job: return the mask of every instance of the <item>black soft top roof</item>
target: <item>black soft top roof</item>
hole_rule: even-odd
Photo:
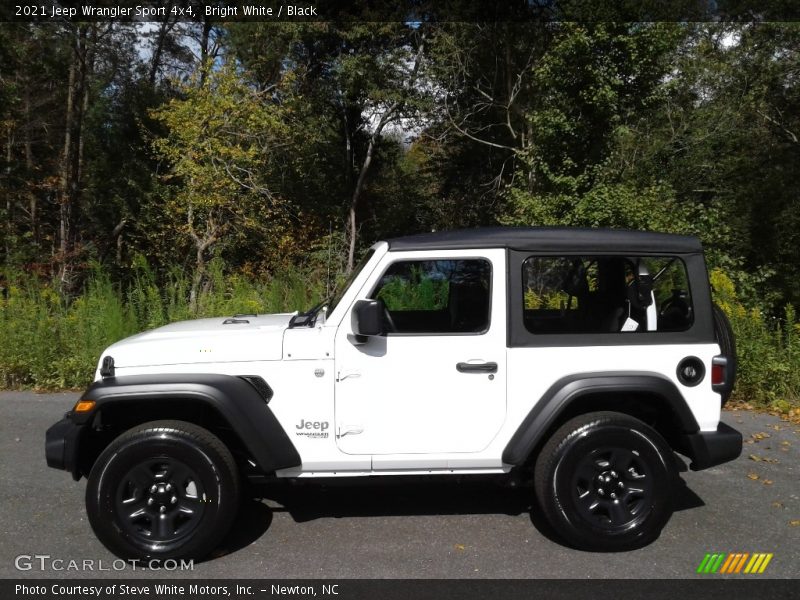
[[[522,227],[489,227],[482,228],[446,231],[413,235],[388,240],[390,251],[469,249],[474,248],[507,248],[524,251],[549,252],[609,252],[616,253],[639,252],[649,254],[684,254],[702,252],[702,246],[698,238],[691,236],[652,232],[613,229]]]

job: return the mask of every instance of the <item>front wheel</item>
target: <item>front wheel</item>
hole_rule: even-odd
[[[229,530],[235,516],[239,497],[239,479],[234,459],[226,446],[206,429],[182,421],[154,421],[136,427],[122,434],[107,447],[96,461],[89,476],[86,494],[87,515],[97,537],[113,554],[128,559],[201,558],[215,547]]]
[[[551,525],[565,541],[577,548],[586,550],[619,551],[641,547],[655,540],[672,513],[671,486],[676,475],[670,449],[658,433],[639,420],[624,414],[611,412],[595,412],[573,418],[556,431],[544,446],[536,461],[534,485],[538,501]]]

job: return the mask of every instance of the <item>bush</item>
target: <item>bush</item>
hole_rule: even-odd
[[[70,302],[65,301],[51,285],[43,285],[37,280],[19,275],[10,277],[7,297],[0,300],[0,387],[11,388],[68,389],[85,387],[92,379],[99,355],[109,344],[135,333],[183,319],[249,313],[267,313],[298,310],[312,305],[323,295],[324,283],[316,276],[294,271],[263,281],[254,281],[237,274],[225,275],[219,262],[209,264],[209,282],[200,293],[196,315],[189,308],[190,276],[177,269],[169,273],[160,286],[144,260],[138,260],[130,287],[120,290],[99,269],[90,277],[83,295]],[[766,311],[743,305],[731,280],[722,270],[713,270],[710,275],[715,300],[728,315],[736,336],[740,367],[733,399],[784,412],[800,406],[800,325],[793,307],[787,305],[781,318],[768,317]],[[431,296],[427,301],[435,302],[436,290],[429,290]]]
[[[738,376],[733,399],[784,412],[800,406],[800,326],[793,306],[787,305],[781,318],[769,317],[767,311],[759,308],[747,308],[739,301],[734,284],[726,274],[718,269],[711,272],[711,280],[715,300],[729,317],[736,337],[738,356]]]
[[[17,274],[10,277],[7,298],[0,297],[0,388],[72,389],[85,387],[93,378],[98,359],[103,349],[112,343],[138,332],[179,320],[244,313],[266,313],[291,311],[309,307],[321,297],[324,284],[295,272],[274,277],[266,281],[250,281],[239,275],[224,275],[220,264],[211,263],[209,284],[199,294],[197,311],[194,315],[189,308],[190,277],[177,269],[169,274],[161,287],[144,260],[138,260],[131,286],[123,291],[113,284],[103,272],[95,270],[80,297],[68,302],[57,293],[53,285],[43,285],[36,279]]]

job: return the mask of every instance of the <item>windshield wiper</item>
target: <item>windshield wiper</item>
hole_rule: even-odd
[[[313,327],[316,322],[316,318],[319,312],[327,305],[331,298],[325,298],[323,301],[315,305],[307,311],[298,313],[292,317],[289,323],[289,328],[304,327]]]

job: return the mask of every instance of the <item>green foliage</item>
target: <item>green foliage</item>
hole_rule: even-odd
[[[423,278],[417,281],[412,281],[399,277],[391,280],[382,287],[379,293],[378,298],[384,301],[388,309],[394,311],[426,311],[443,310],[448,306],[449,281],[439,281],[428,278]]]
[[[279,106],[271,100],[269,95],[252,87],[234,67],[227,65],[220,69],[213,71],[201,85],[194,81],[183,87],[184,98],[171,100],[150,114],[165,126],[168,134],[154,141],[154,148],[171,164],[171,177],[181,182],[176,199],[183,205],[192,204],[210,209],[223,208],[233,211],[237,203],[253,191],[269,198],[269,189],[262,178],[270,173],[258,172],[270,164],[271,155],[278,152],[285,129]]]
[[[535,183],[521,179],[530,191],[540,190],[557,193],[579,193],[593,185],[593,168],[602,164],[609,154],[616,130],[631,121],[632,115],[646,114],[657,98],[660,83],[669,71],[671,56],[684,33],[684,28],[674,23],[623,24],[603,23],[591,24],[563,23],[556,29],[553,40],[532,70],[532,85],[544,93],[527,107],[527,117],[531,131],[529,146],[523,153],[524,164],[535,176]]]
[[[201,294],[198,302],[199,314],[192,313],[188,299],[191,278],[176,270],[170,273],[164,286],[159,287],[145,261],[140,258],[135,261],[135,275],[130,286],[124,291],[113,285],[104,273],[96,269],[88,282],[85,293],[70,303],[66,303],[51,285],[42,286],[34,279],[22,276],[11,277],[8,298],[0,300],[0,388],[34,387],[40,389],[68,389],[84,387],[92,380],[98,359],[103,349],[114,342],[139,332],[171,322],[190,318],[229,315],[237,313],[268,313],[301,310],[315,304],[322,296],[324,283],[300,272],[293,272],[256,283],[238,274],[224,275],[218,260],[209,268],[214,285]]]
[[[679,211],[673,190],[664,185],[638,189],[628,184],[609,184],[601,183],[580,194],[532,194],[523,190],[513,189],[510,194],[512,209],[502,221],[511,225],[554,225],[626,228],[685,233],[693,229],[688,217],[683,211]]]
[[[175,217],[175,228],[185,232],[197,248],[199,270],[204,267],[204,253],[217,245],[233,244],[240,239],[257,235],[268,240],[278,238],[287,230],[288,205],[277,192],[279,175],[284,160],[288,126],[284,118],[284,111],[269,90],[259,90],[232,64],[211,71],[202,81],[193,81],[182,87],[183,97],[172,99],[149,114],[167,130],[167,135],[153,140],[154,150],[171,165],[167,179],[174,184],[172,198],[165,208],[165,215]]]
[[[478,22],[424,21],[412,27],[400,18],[383,22],[215,23],[210,44],[197,53],[182,27],[165,26],[144,34],[136,24],[0,24],[0,285],[11,284],[12,293],[2,306],[0,384],[48,386],[77,385],[106,341],[137,330],[195,316],[308,305],[307,279],[320,294],[324,283],[341,280],[348,256],[347,211],[354,202],[359,245],[406,233],[493,224],[624,227],[697,234],[702,238],[710,265],[729,277],[714,284],[738,330],[743,353],[741,391],[766,404],[796,400],[796,320],[790,306],[800,306],[800,204],[795,177],[800,168],[800,25],[796,23],[627,23],[610,18],[568,22]],[[47,282],[68,263],[70,297],[62,299]],[[69,206],[63,205],[65,180],[73,179]],[[388,113],[385,130],[373,140],[377,122]],[[554,306],[558,298],[532,298],[528,301]],[[64,179],[65,149],[74,163]]]
[[[738,358],[738,375],[734,399],[784,412],[791,408],[800,406],[800,326],[793,305],[786,305],[781,319],[767,316],[764,311],[757,308],[747,308],[739,301],[733,281],[721,270],[713,270],[710,275],[715,300],[729,317],[736,339]]]

